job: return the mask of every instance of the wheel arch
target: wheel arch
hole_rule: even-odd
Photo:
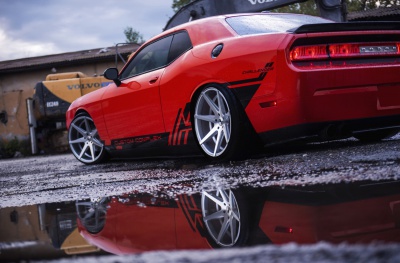
[[[242,132],[246,135],[244,140],[247,147],[245,150],[243,147],[243,154],[241,155],[238,154],[234,159],[240,159],[244,156],[246,156],[251,152],[257,152],[261,149],[260,145],[263,145],[250,120],[241,101],[238,93],[233,91],[229,86],[229,82],[215,81],[209,81],[211,82],[204,83],[195,89],[192,94],[190,100],[190,118],[193,132],[195,131],[194,118],[194,114],[196,105],[196,101],[199,97],[201,93],[205,88],[213,85],[218,86],[224,88],[231,93],[231,97],[235,102],[238,114],[240,115],[242,120],[241,125],[243,128]]]

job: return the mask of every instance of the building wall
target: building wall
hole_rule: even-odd
[[[52,68],[39,70],[22,72],[5,74],[0,75],[0,114],[3,110],[7,113],[8,122],[5,124],[0,122],[0,140],[7,141],[17,138],[19,140],[29,140],[29,131],[27,115],[26,99],[32,97],[36,83],[44,80],[48,74],[53,74]],[[87,64],[79,64],[72,66],[56,68],[56,73],[74,72],[78,71],[90,76],[101,75],[107,67],[115,67],[115,61],[112,60],[108,62]],[[118,68],[122,68],[122,64],[118,64]]]

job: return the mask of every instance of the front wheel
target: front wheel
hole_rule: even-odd
[[[196,100],[192,118],[194,122],[193,126],[198,144],[205,155],[213,159],[224,160],[235,159],[242,153],[241,150],[244,134],[244,118],[237,100],[229,89],[216,85],[209,85],[202,90]]]
[[[85,164],[94,164],[102,162],[106,159],[106,152],[98,134],[97,129],[91,117],[88,114],[82,113],[76,116],[73,120],[70,126],[68,133],[69,145],[72,152],[75,157],[80,161]]]

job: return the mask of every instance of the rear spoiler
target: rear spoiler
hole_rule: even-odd
[[[393,22],[375,21],[367,22],[356,22],[334,23],[310,24],[303,25],[297,28],[291,29],[286,32],[297,34],[307,33],[330,32],[353,31],[357,31],[378,30],[378,31],[385,30],[400,30],[400,22]]]

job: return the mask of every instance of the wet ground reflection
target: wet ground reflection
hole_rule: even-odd
[[[279,244],[294,242],[301,244],[310,244],[320,241],[326,241],[332,243],[370,243],[375,241],[400,243],[400,181],[362,181],[351,183],[329,184],[305,186],[274,186],[253,188],[236,186],[232,189],[218,178],[204,183],[203,192],[171,196],[165,186],[155,193],[134,192],[91,200],[36,205],[16,208],[5,208],[0,210],[0,260],[16,260],[64,257],[68,255],[102,253],[126,254],[154,250],[189,249],[204,249],[214,247],[230,247],[272,243]]]

